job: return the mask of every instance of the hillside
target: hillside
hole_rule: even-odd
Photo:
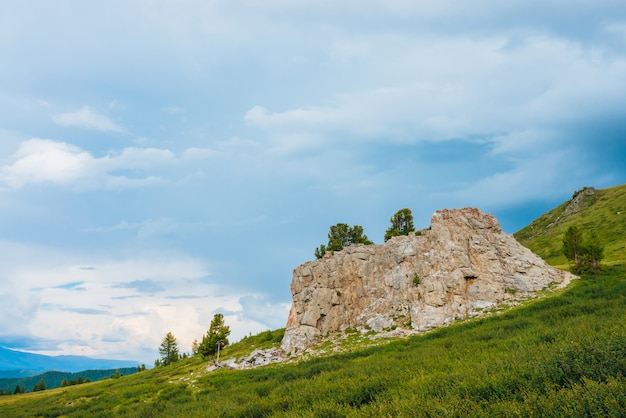
[[[441,416],[446,417],[485,416],[590,416],[617,417],[626,415],[626,285],[623,250],[626,245],[623,222],[609,214],[624,212],[624,186],[596,191],[594,198],[566,212],[569,201],[541,217],[515,235],[540,254],[547,254],[551,264],[568,265],[558,252],[564,229],[573,222],[582,227],[596,227],[606,245],[604,267],[600,276],[584,276],[563,290],[547,290],[539,297],[527,299],[519,306],[478,319],[464,321],[419,335],[388,342],[374,339],[375,333],[362,334],[349,329],[335,343],[326,341],[318,347],[319,357],[249,370],[236,371],[223,369],[207,374],[207,362],[195,358],[118,379],[41,392],[0,397],[0,415],[15,417],[45,416],[258,417],[272,416],[317,417]],[[224,357],[243,354],[257,348],[276,346],[278,333],[268,332],[258,338],[251,337],[224,350]],[[339,347],[342,353],[332,353]]]
[[[586,193],[584,189],[575,193],[572,199],[551,210],[538,218],[526,227],[514,234],[515,238],[521,243],[546,260],[550,264],[563,269],[568,269],[568,263],[561,250],[563,236],[568,227],[573,225],[583,230],[595,229],[605,249],[604,253],[606,262],[611,263],[624,263],[626,259],[626,248],[625,244],[626,230],[626,184],[606,189],[595,190],[591,193]]]

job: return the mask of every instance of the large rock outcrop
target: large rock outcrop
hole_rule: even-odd
[[[321,259],[305,263],[294,269],[291,287],[293,301],[281,349],[288,353],[301,352],[326,335],[349,328],[383,330],[398,327],[426,330],[449,323],[457,319],[478,315],[484,309],[494,307],[499,303],[522,298],[555,282],[565,284],[576,277],[547,265],[543,260],[517,242],[512,235],[505,234],[494,217],[473,208],[456,210],[440,210],[432,216],[431,227],[416,235],[395,237],[380,245],[355,245],[334,253],[328,253]]]

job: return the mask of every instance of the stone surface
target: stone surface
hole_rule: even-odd
[[[237,359],[229,359],[218,363],[214,361],[207,369],[208,372],[223,368],[232,370],[247,369],[284,361],[285,357],[283,351],[279,348],[271,348],[273,349],[255,350],[250,354],[244,357]]]
[[[431,220],[431,227],[416,235],[395,237],[380,245],[355,245],[333,253],[329,252],[321,259],[308,262],[294,269],[291,287],[293,301],[282,345],[283,352],[294,354],[304,350],[328,334],[351,328],[381,331],[399,328],[425,330],[450,323],[454,320],[478,315],[484,310],[494,307],[503,302],[523,298],[555,282],[565,285],[576,276],[553,268],[502,230],[494,217],[473,208],[436,211]]]

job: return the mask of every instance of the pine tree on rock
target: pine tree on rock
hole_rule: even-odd
[[[320,245],[320,247],[316,248],[314,254],[317,259],[322,258],[327,251],[339,251],[346,247],[355,244],[363,244],[368,245],[373,244],[364,233],[363,227],[359,225],[350,226],[344,223],[339,223],[330,227],[328,235],[328,245]]]
[[[390,219],[391,225],[387,230],[384,237],[385,242],[391,238],[396,236],[407,235],[411,232],[414,232],[415,230],[412,213],[410,209],[405,208],[396,212],[392,218]]]

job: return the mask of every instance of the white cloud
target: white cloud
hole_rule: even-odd
[[[227,323],[233,331],[231,340],[240,339],[251,331],[260,331],[276,324],[275,318],[270,323],[244,313],[240,300],[250,300],[244,292],[230,290],[209,281],[209,267],[205,261],[176,253],[141,255],[132,258],[107,260],[90,256],[68,255],[44,248],[38,248],[7,241],[0,241],[0,250],[11,258],[11,262],[5,263],[0,267],[0,281],[2,285],[0,293],[0,314],[10,322],[3,327],[0,336],[34,337],[56,343],[57,349],[51,348],[41,352],[47,354],[74,354],[115,357],[150,362],[159,356],[156,351],[164,335],[170,331],[176,336],[183,351],[189,351],[193,340],[201,337],[207,331],[213,315],[216,311],[227,312]],[[275,308],[266,302],[263,307],[271,312]],[[282,306],[278,311],[284,313],[286,307]]]
[[[92,189],[121,189],[141,187],[164,181],[157,171],[182,161],[172,151],[164,149],[128,147],[118,152],[113,151],[102,157],[95,157],[88,152],[68,143],[46,139],[31,139],[22,142],[12,157],[12,163],[0,167],[0,182],[13,189],[18,189],[30,184],[52,184],[79,190]],[[192,148],[183,152],[183,159],[188,161],[191,156],[196,160],[203,160],[212,154],[207,150]]]
[[[98,113],[88,106],[86,106],[76,111],[52,116],[53,121],[58,124],[64,126],[76,126],[104,132],[124,133],[127,131],[122,127],[103,115]],[[118,106],[117,101],[111,102],[111,106]]]
[[[70,144],[43,139],[32,139],[21,143],[18,150],[13,156],[14,162],[10,165],[6,165],[0,168],[0,180],[12,188],[19,188],[28,183],[52,183],[64,185],[72,184],[76,179],[87,177],[92,169],[93,156]]]

